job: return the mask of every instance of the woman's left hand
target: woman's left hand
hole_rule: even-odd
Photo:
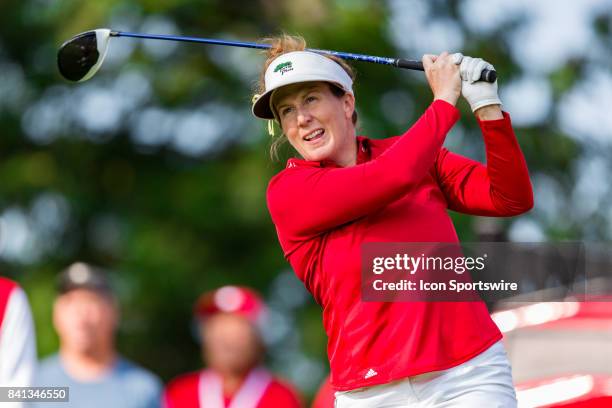
[[[488,106],[497,105],[498,110],[501,103],[498,94],[498,90],[497,81],[491,83],[484,81],[479,81],[481,73],[484,69],[494,70],[494,66],[480,58],[475,58],[464,56],[459,53],[453,54],[454,62],[460,66],[460,73],[462,81],[462,87],[461,92],[463,96],[468,102],[473,112]]]

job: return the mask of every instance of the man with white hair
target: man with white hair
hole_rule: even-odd
[[[161,383],[156,376],[122,357],[118,353],[115,346],[115,335],[119,322],[119,309],[107,274],[99,269],[83,263],[74,263],[60,275],[58,289],[59,293],[55,301],[53,311],[53,322],[60,340],[60,352],[49,357],[42,362],[35,378],[35,385],[49,387],[69,387],[69,402],[50,403],[46,402],[39,404],[44,408],[60,407],[117,408],[155,408],[159,406]]]

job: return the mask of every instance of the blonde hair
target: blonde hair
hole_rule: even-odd
[[[288,52],[303,51],[307,48],[305,39],[301,36],[283,33],[277,36],[265,38],[261,42],[270,44],[270,48],[265,51],[266,56],[266,60],[263,64],[255,94],[263,94],[265,91],[265,73],[270,64],[279,56]],[[270,157],[277,162],[278,159],[278,152],[280,148],[288,139],[282,134],[278,136],[273,136],[273,140],[270,147]],[[356,77],[356,74],[352,67],[342,59],[336,56],[329,54],[322,54],[326,57],[334,61],[340,65],[354,81]],[[342,96],[345,92],[337,86],[331,84],[330,88],[333,94],[338,97]],[[352,123],[356,126],[358,118],[357,112],[353,111]]]

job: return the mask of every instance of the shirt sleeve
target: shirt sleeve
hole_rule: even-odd
[[[130,385],[130,388],[139,399],[140,405],[144,408],[161,408],[163,387],[161,382],[157,376],[143,369],[140,369],[138,377],[134,379],[134,383]]]
[[[258,406],[267,407],[301,408],[304,407],[301,397],[291,385],[282,381],[277,380],[273,380],[268,387],[265,393],[260,401]]]
[[[335,399],[335,393],[330,383],[328,376],[322,384],[321,384],[313,402],[311,408],[333,408]]]
[[[275,225],[294,238],[307,238],[321,233],[366,215],[397,199],[419,183],[433,165],[448,132],[460,117],[458,111],[453,105],[441,100],[433,102],[417,122],[390,147],[376,159],[355,166],[340,168],[297,167],[287,169],[271,181],[268,190],[268,206]]]
[[[164,408],[199,408],[199,395],[198,391],[199,381],[199,373],[188,373],[174,379],[167,385],[163,392],[161,407]]]
[[[533,207],[533,193],[526,162],[512,128],[509,115],[505,111],[503,119],[487,121],[479,121],[485,144],[487,165],[451,152],[444,148],[440,151],[435,166],[438,182],[448,201],[449,209],[464,213],[485,216],[514,216],[525,212]]]
[[[0,334],[0,385],[7,386],[30,386],[36,365],[35,333],[30,309],[25,292],[17,286],[11,293],[7,306]]]

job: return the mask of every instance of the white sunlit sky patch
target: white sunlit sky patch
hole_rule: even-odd
[[[68,226],[70,219],[70,208],[68,202],[59,194],[44,191],[35,198],[29,208],[14,206],[7,208],[0,213],[0,257],[18,263],[32,263],[55,250],[60,243],[59,237]]]

